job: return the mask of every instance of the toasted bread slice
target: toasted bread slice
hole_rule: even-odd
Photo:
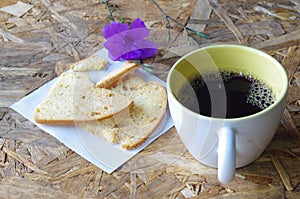
[[[107,89],[101,88],[96,88],[94,84],[90,80],[87,74],[72,72],[74,73],[63,73],[50,90],[45,100],[40,103],[35,109],[33,115],[34,118],[37,123],[52,124],[74,123],[76,121],[90,121],[105,118],[117,113],[129,106],[131,102],[127,97]]]
[[[167,97],[166,92],[163,86],[156,82],[150,82],[140,87],[139,87],[132,93],[131,98],[133,102],[130,107],[123,110],[117,114],[111,117],[101,120],[89,122],[80,123],[80,126],[93,134],[94,134],[107,140],[112,143],[116,143],[121,144],[121,147],[125,149],[130,150],[134,149],[141,145],[150,136],[161,121],[165,113],[167,105]]]
[[[118,81],[119,80],[123,78],[126,75],[132,71],[134,71],[138,66],[137,64],[128,62],[125,62],[124,64],[106,75],[98,82],[97,82],[96,86],[100,88],[110,88],[115,85]]]
[[[101,70],[105,68],[107,64],[107,60],[104,58],[100,56],[96,53],[95,53],[90,56],[82,60],[75,63],[70,66],[71,69],[76,72],[83,71],[90,71]]]

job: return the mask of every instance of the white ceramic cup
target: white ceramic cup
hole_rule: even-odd
[[[237,45],[215,45],[196,50],[184,56],[175,63],[169,72],[167,79],[167,88],[170,112],[174,122],[177,131],[183,143],[193,157],[202,163],[211,167],[218,168],[218,178],[221,183],[229,183],[234,179],[235,173],[235,169],[247,165],[254,161],[260,156],[272,139],[280,122],[284,109],[288,86],[288,79],[285,71],[279,62],[264,52],[248,47]],[[242,117],[227,119],[204,116],[194,112],[183,106],[177,99],[178,92],[183,84],[189,77],[197,72],[203,73],[218,70],[219,68],[228,69],[231,71],[240,72],[263,80],[272,90],[276,98],[275,102],[267,108],[257,113]],[[222,107],[217,105],[217,109]],[[224,100],[226,102],[226,94]]]

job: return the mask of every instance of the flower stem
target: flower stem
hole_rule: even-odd
[[[109,5],[111,4],[108,3],[112,0],[102,0],[102,4],[103,3],[105,4],[105,8],[106,8],[109,14],[108,18],[112,21],[116,21],[115,20],[113,16],[113,13],[116,12],[117,12],[117,13],[120,17],[120,22],[123,23],[124,23],[125,19],[124,18],[120,13],[118,9],[116,4]],[[113,10],[110,8],[113,7]]]
[[[142,60],[138,60],[138,64],[140,64],[143,68],[144,70],[150,73],[153,73],[153,69],[151,65],[143,62]]]
[[[168,29],[171,29],[170,23],[170,19],[172,21],[178,26],[184,29],[187,33],[190,32],[194,33],[200,37],[207,39],[209,39],[211,38],[207,35],[203,33],[187,27],[185,26],[175,19],[171,17],[159,6],[155,0],[152,0],[152,2],[159,10],[165,17],[168,23]],[[168,34],[170,34],[169,31]],[[169,35],[168,38],[170,37]]]
[[[124,18],[120,13],[118,9],[116,4],[113,4],[114,10],[115,11],[117,12],[120,17],[120,22],[123,23],[125,22],[125,19]]]
[[[102,0],[102,3],[106,4],[105,5],[106,10],[107,8],[109,15],[109,19],[112,21],[116,21],[114,19],[112,10],[110,8],[109,1],[111,0]]]

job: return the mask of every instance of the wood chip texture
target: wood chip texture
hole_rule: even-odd
[[[16,0],[0,0],[0,8],[17,4],[22,7],[18,10],[13,10],[13,15],[0,10],[0,191],[0,198],[170,198],[174,199],[201,198],[300,198],[300,71],[299,59],[300,45],[300,0],[283,1],[279,0],[267,1],[251,0],[247,1],[235,0],[155,0],[165,13],[182,24],[208,34],[211,39],[207,40],[192,33],[188,34],[179,25],[167,20],[151,1],[143,0],[131,0],[127,1],[117,0],[108,1],[113,14],[116,21],[121,21],[121,15],[128,24],[139,16],[150,30],[150,35],[146,38],[156,42],[159,49],[154,57],[143,60],[143,68],[165,80],[170,67],[183,55],[194,49],[215,44],[241,44],[263,50],[279,61],[286,69],[289,79],[289,91],[284,116],[271,143],[260,157],[253,163],[237,170],[235,180],[228,185],[218,183],[216,169],[204,166],[194,159],[184,147],[174,128],[171,129],[111,174],[106,173],[74,152],[54,138],[41,130],[23,117],[8,107],[14,103],[68,69],[72,63],[82,60],[102,48],[105,40],[102,34],[102,27],[110,23],[108,11],[103,1],[61,0],[23,0],[21,4]]]

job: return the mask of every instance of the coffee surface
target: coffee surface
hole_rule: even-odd
[[[177,96],[179,102],[192,111],[202,115],[220,118],[236,118],[254,114],[268,107],[275,102],[275,98],[270,87],[261,80],[237,72],[221,71],[223,72],[201,75],[197,74],[188,79],[181,87]]]

